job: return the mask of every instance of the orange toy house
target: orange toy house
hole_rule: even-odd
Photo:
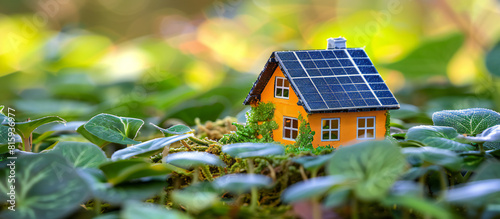
[[[399,104],[362,48],[346,48],[346,40],[342,38],[329,38],[327,50],[277,51],[272,54],[244,102],[245,105],[256,105],[260,102],[271,102],[276,106],[274,119],[280,127],[272,133],[274,140],[286,144],[293,144],[298,134],[299,120],[298,122],[299,112],[309,122],[312,130],[316,133],[312,143],[314,147],[329,145],[335,147],[345,144],[350,141],[372,139],[384,137],[386,130],[386,110],[399,109]]]

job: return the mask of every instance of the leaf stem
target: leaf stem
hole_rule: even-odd
[[[199,180],[199,173],[200,169],[199,167],[195,167],[194,170],[193,174],[192,183],[193,184],[197,183]]]
[[[101,203],[100,199],[96,198],[94,200],[94,208],[95,212],[97,215],[101,214]]]
[[[308,178],[303,167],[304,166],[300,166],[299,169],[301,176],[304,181],[307,181],[308,179]]]
[[[440,194],[438,198],[437,199],[438,201],[442,201],[446,195],[448,183],[447,175],[446,174],[446,169],[445,171],[442,167],[440,171],[439,170],[440,186]]]
[[[251,158],[247,158],[249,159],[246,159],[247,167],[247,171],[249,174],[253,174],[254,172],[254,164],[252,159]]]
[[[423,174],[419,179],[419,183],[421,186],[422,187],[421,194],[420,194],[422,198],[425,197],[425,182],[426,174]]]
[[[257,206],[258,204],[258,191],[256,187],[252,187],[251,190],[251,197],[250,210],[254,211]]]
[[[267,161],[267,165],[270,171],[271,178],[273,179],[273,182],[276,181],[276,174],[274,168],[269,161],[268,163]]]
[[[356,199],[356,198],[353,197],[353,198],[351,202],[352,209],[351,216],[352,219],[359,219],[359,216],[358,203]]]
[[[313,213],[312,211],[313,215],[312,214],[313,218],[314,219],[321,219],[322,217],[321,205],[320,204],[318,198],[313,198],[312,201]]]
[[[311,171],[311,178],[316,178],[317,176],[318,170],[320,169],[315,169]]]
[[[483,146],[484,142],[482,142],[478,143],[478,144],[481,156],[482,155],[486,154],[485,153],[484,147]]]
[[[25,151],[26,151],[26,146],[29,140],[27,139],[29,138],[24,138],[23,136],[22,141],[22,150]]]
[[[250,210],[253,211],[257,207],[258,203],[258,192],[257,188],[253,187],[251,189],[251,197]],[[254,174],[254,164],[252,158],[248,158],[247,160],[246,158],[247,164],[247,172],[250,174]]]

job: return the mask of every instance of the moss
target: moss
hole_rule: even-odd
[[[272,131],[278,128],[278,124],[272,120],[274,116],[275,107],[273,103],[269,102],[270,103],[259,103],[257,107],[252,107],[251,111],[246,114],[247,120],[246,125],[237,124],[236,122],[232,124],[237,127],[234,133],[224,135],[219,142],[223,144],[227,144],[243,142],[273,142],[273,133]]]
[[[200,139],[205,138],[205,137],[209,139],[218,140],[222,138],[224,134],[228,134],[232,131],[236,131],[236,127],[231,124],[237,121],[237,119],[233,117],[227,117],[223,119],[219,119],[214,122],[208,120],[205,124],[201,124],[200,119],[195,119],[195,121],[197,128],[197,137]]]

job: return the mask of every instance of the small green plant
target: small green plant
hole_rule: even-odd
[[[298,117],[299,123],[299,133],[296,140],[295,145],[297,147],[302,148],[306,148],[312,150],[314,150],[312,143],[314,139],[315,131],[312,131],[310,125],[307,121],[306,118],[305,120],[300,112]]]
[[[247,118],[247,123],[244,125],[233,123],[236,127],[237,131],[233,133],[224,135],[219,142],[223,144],[239,143],[244,142],[254,142],[256,143],[273,142],[273,133],[272,131],[278,128],[278,124],[273,120],[274,115],[275,107],[273,103],[269,102],[270,103],[259,103],[256,107],[252,107],[250,112],[247,112],[246,116]]]

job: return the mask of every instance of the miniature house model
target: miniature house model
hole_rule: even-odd
[[[363,140],[384,137],[386,129],[387,110],[399,109],[399,104],[362,48],[346,48],[346,39],[340,38],[328,39],[328,48],[324,50],[277,51],[272,54],[244,102],[245,105],[256,105],[260,102],[271,102],[276,106],[274,119],[280,127],[272,133],[274,140],[286,144],[293,144],[298,135],[299,113],[309,122],[311,128],[315,133],[313,146],[330,146],[337,147],[355,140]]]

